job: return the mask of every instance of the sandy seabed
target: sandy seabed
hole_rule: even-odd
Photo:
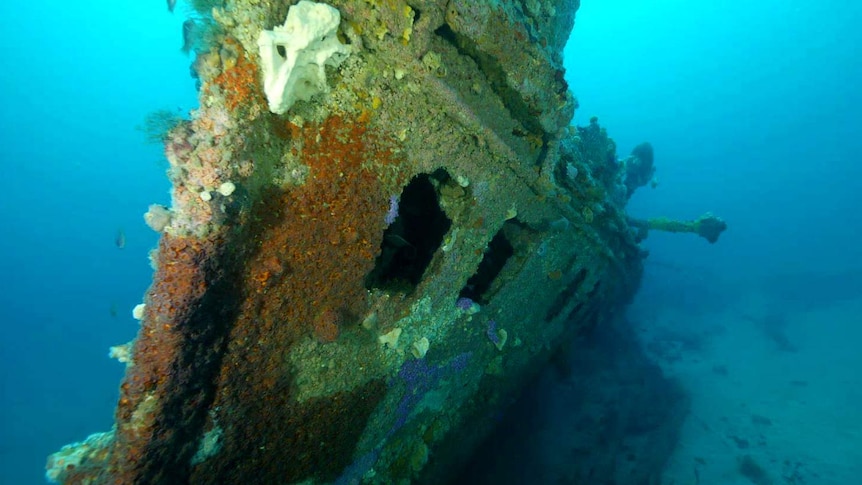
[[[737,484],[844,485],[862,483],[862,294],[856,300],[832,302],[817,308],[794,309],[793,302],[779,302],[754,286],[744,290],[734,304],[702,312],[697,306],[671,306],[635,304],[631,310],[644,346],[669,377],[678,379],[691,395],[691,408],[681,431],[679,443],[665,468],[661,485],[733,485]],[[768,316],[780,311],[780,322],[765,323]]]

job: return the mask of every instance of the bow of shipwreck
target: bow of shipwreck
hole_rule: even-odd
[[[198,0],[196,74],[200,83],[200,108],[164,135],[172,188],[172,208],[152,207],[146,221],[162,233],[154,258],[154,280],[137,312],[142,324],[135,340],[112,351],[127,363],[113,429],[64,448],[49,458],[48,478],[63,483],[217,484],[240,483],[394,483],[415,480],[439,483],[492,428],[495,417],[560,344],[607,318],[634,295],[643,270],[638,228],[623,212],[633,189],[649,180],[632,171],[647,164],[643,156],[618,160],[614,144],[595,120],[585,127],[570,126],[576,104],[563,77],[562,50],[573,25],[578,1],[452,0],[333,0],[340,22],[327,40],[336,53],[307,65],[313,72],[285,91],[317,82],[316,92],[300,93],[280,115],[273,112],[264,81],[274,77],[265,65],[260,33],[284,24],[294,1],[230,0],[212,9]],[[272,48],[284,63],[297,52],[290,42]]]

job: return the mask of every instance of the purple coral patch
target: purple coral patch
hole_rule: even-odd
[[[465,297],[460,297],[456,302],[456,307],[460,310],[465,312],[471,310],[474,303],[472,299]]]
[[[487,323],[486,336],[495,346],[499,346],[501,342],[501,338],[497,331],[497,326],[495,320],[489,320]]]
[[[391,225],[397,218],[399,214],[399,201],[397,195],[391,195],[389,201],[389,209],[384,219],[384,220],[387,225]]]

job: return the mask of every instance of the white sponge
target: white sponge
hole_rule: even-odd
[[[324,65],[338,66],[349,53],[347,48],[338,41],[336,34],[340,19],[339,11],[326,4],[303,0],[290,8],[284,24],[261,32],[258,41],[264,76],[264,89],[268,102],[270,111],[279,114],[286,112],[297,100],[309,100],[313,95],[327,90]]]

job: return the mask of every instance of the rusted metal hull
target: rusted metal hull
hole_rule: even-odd
[[[393,483],[412,480],[438,484],[490,429],[496,415],[557,347],[579,332],[598,324],[632,296],[640,279],[643,256],[625,219],[614,145],[596,122],[580,130],[568,126],[576,106],[563,78],[560,53],[573,23],[577,2],[536,2],[532,10],[518,1],[332,1],[342,16],[341,36],[355,49],[346,62],[329,74],[330,90],[280,116],[268,112],[261,93],[254,40],[256,32],[282,22],[289,5],[236,1],[213,15],[219,29],[210,51],[198,53],[202,108],[190,122],[173,130],[166,147],[174,190],[173,222],[160,241],[155,275],[121,392],[114,431],[51,456],[55,479],[63,483]],[[213,188],[228,180],[237,187],[225,196]]]

